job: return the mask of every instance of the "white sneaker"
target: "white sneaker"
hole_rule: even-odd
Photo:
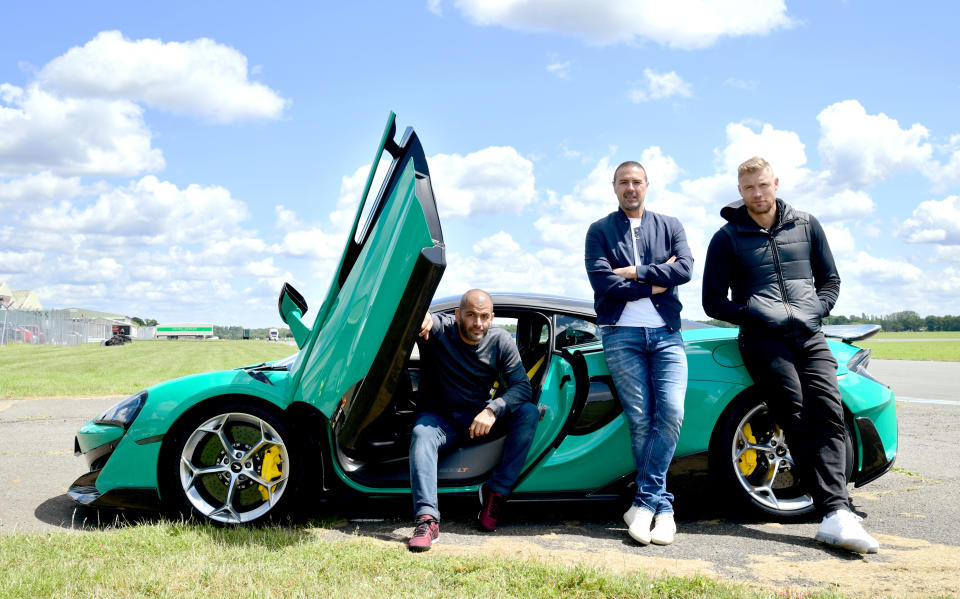
[[[675,537],[676,529],[673,513],[661,513],[655,517],[654,525],[651,534],[651,543],[658,545],[668,545],[673,543]]]
[[[879,542],[866,532],[860,523],[858,517],[850,511],[843,509],[838,509],[825,516],[814,539],[829,545],[860,553],[877,553],[879,549]]]
[[[636,541],[641,544],[646,545],[650,543],[651,539],[651,526],[654,516],[654,512],[642,507],[636,506],[628,510],[624,515],[625,522],[630,519],[628,531],[629,535]]]
[[[623,519],[628,527],[632,524],[635,518],[637,511],[642,508],[636,505],[632,505],[623,515]]]

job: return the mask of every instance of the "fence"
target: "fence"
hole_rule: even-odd
[[[34,311],[10,310],[0,310],[0,346],[11,343],[66,345],[77,345],[95,342],[103,342],[112,336],[113,327],[117,322],[105,319],[78,318],[75,314],[68,310]],[[156,327],[138,327],[134,325],[131,329],[131,339],[154,339]]]

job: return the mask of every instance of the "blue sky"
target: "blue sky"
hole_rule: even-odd
[[[591,297],[582,262],[583,236],[589,223],[617,207],[610,181],[616,163],[640,159],[650,176],[646,207],[681,219],[696,259],[694,280],[680,289],[686,318],[704,318],[699,294],[704,252],[724,204],[737,199],[735,167],[756,153],[773,163],[783,199],[816,215],[825,226],[843,281],[835,314],[884,314],[909,308],[923,315],[960,313],[960,73],[953,65],[958,10],[951,2],[775,1],[430,0],[338,3],[166,2],[159,9],[128,2],[7,3],[0,13],[0,279],[15,289],[35,289],[45,308],[82,307],[172,322],[196,321],[260,327],[277,325],[276,298],[283,281],[290,281],[317,306],[326,290],[386,116],[394,109],[400,126],[414,125],[427,151],[447,247],[448,266],[438,294],[455,295],[470,287]]]

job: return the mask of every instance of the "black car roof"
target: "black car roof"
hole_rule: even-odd
[[[592,301],[582,299],[542,294],[522,293],[504,293],[496,292],[490,294],[495,308],[515,308],[540,309],[553,312],[560,312],[579,315],[595,319],[595,313]],[[451,296],[435,299],[431,304],[431,311],[442,311],[459,307],[460,296]]]
[[[592,301],[583,299],[543,294],[525,293],[495,292],[490,294],[495,308],[517,308],[534,309],[580,316],[595,322],[596,315]],[[430,311],[443,311],[450,310],[459,306],[460,296],[449,296],[435,299],[430,306]],[[715,328],[711,325],[682,318],[682,330],[688,330],[702,328]]]

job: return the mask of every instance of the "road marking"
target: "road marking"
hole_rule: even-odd
[[[934,404],[947,405],[960,406],[960,401],[954,400],[948,400],[930,399],[906,397],[897,397],[895,401],[910,403],[919,403]]]

